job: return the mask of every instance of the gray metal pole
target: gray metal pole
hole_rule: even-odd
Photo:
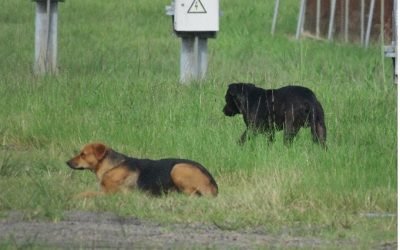
[[[365,40],[365,47],[368,47],[369,43],[370,35],[372,24],[373,14],[374,12],[375,0],[371,0],[370,3],[369,15],[368,19],[368,23]]]
[[[380,29],[381,43],[382,49],[384,45],[385,36],[384,31],[384,14],[385,16],[384,7],[384,1],[379,2],[381,3],[380,8]]]
[[[330,40],[330,42],[333,38],[333,34],[334,20],[336,4],[336,0],[331,0],[330,14],[329,25],[328,36],[328,40]]]
[[[348,38],[349,24],[349,0],[345,0],[345,29],[344,33],[345,32],[344,36],[345,38],[345,42],[348,42]]]
[[[301,0],[299,14],[297,28],[296,35],[296,39],[299,39],[301,34],[303,30],[304,21],[305,17],[305,10],[306,0]]]
[[[207,72],[208,58],[208,53],[207,38],[200,38],[199,36],[198,41],[198,61],[197,65],[198,69],[198,78],[201,79],[205,78],[206,72]]]
[[[392,25],[393,33],[392,35],[393,39],[395,42],[396,50],[397,48],[398,32],[397,28],[398,26],[397,19],[398,17],[397,12],[398,14],[397,5],[397,0],[394,0],[393,7],[393,11],[392,16],[393,14],[392,21]]]
[[[321,0],[317,0],[317,4],[316,17],[316,35],[319,39],[320,35],[320,20],[321,14],[320,16],[321,12]]]
[[[182,42],[181,47],[180,68],[180,79],[181,83],[187,83],[191,80],[196,77],[198,70],[197,71],[197,66],[195,48],[195,37],[193,36],[191,37],[182,37],[181,40]]]
[[[397,48],[398,34],[397,30],[398,26],[398,22],[397,24],[398,19],[397,0],[394,0],[393,5],[393,11],[392,30],[393,34],[392,35],[392,40],[393,40],[392,44],[395,48],[395,58],[394,56],[393,61],[394,73],[395,83],[398,84],[398,71],[399,65],[397,60],[398,54],[398,46]]]
[[[361,28],[360,37],[361,45],[365,44],[364,43],[364,37],[365,23],[364,19],[365,15],[365,0],[361,0],[360,23],[360,27],[361,25],[360,30]]]
[[[41,1],[36,2],[35,30],[35,52],[34,73],[37,74],[53,73],[57,73],[57,18],[58,20],[57,9],[58,3],[47,0],[47,2]]]
[[[279,6],[279,0],[275,0],[275,3],[274,12],[272,24],[271,31],[272,36],[275,32],[276,22],[278,14]]]

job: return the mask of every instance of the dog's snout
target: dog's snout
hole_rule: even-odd
[[[75,164],[73,164],[72,160],[70,160],[65,163],[71,168],[76,168]]]
[[[222,112],[223,110],[223,113],[227,116],[232,116],[236,114],[232,111],[234,110],[231,110],[227,105],[223,108]]]

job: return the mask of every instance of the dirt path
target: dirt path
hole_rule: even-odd
[[[123,218],[110,213],[104,213],[76,212],[66,212],[63,220],[58,222],[38,221],[24,221],[20,213],[12,213],[5,219],[0,219],[0,245],[13,246],[17,248],[31,247],[70,248],[85,248],[96,249],[100,248],[127,249],[139,248],[154,249],[185,249],[189,248],[240,249],[279,248],[302,248],[306,249],[315,248],[349,248],[356,247],[356,243],[351,241],[338,241],[334,242],[312,237],[294,237],[286,233],[274,235],[263,232],[251,231],[232,231],[222,230],[213,225],[195,224],[188,225],[178,224],[163,226],[158,224],[133,218]],[[378,249],[392,249],[381,246],[377,246]]]

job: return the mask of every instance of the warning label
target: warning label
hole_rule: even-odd
[[[199,14],[203,13],[207,13],[207,12],[202,3],[200,0],[194,0],[190,7],[191,8],[189,8],[187,13]]]

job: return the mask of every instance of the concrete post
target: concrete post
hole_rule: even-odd
[[[36,4],[35,29],[35,52],[34,73],[40,75],[48,73],[57,73],[57,26],[58,16],[57,12],[58,6],[58,1],[52,1],[48,0],[46,1],[37,1]]]
[[[181,55],[180,64],[180,82],[185,84],[190,82],[192,80],[199,80],[205,78],[207,70],[208,64],[208,53],[207,38],[204,38],[193,35],[194,36],[186,36],[182,37]]]
[[[197,54],[198,58],[197,62],[198,62],[197,66],[198,70],[198,78],[200,79],[204,79],[206,75],[208,64],[208,53],[207,38],[202,38],[198,37],[198,52]]]
[[[192,37],[182,37],[181,39],[182,43],[181,45],[180,66],[180,81],[183,83],[187,83],[192,79],[196,77],[197,73],[197,62],[195,41],[195,37],[194,36]]]

